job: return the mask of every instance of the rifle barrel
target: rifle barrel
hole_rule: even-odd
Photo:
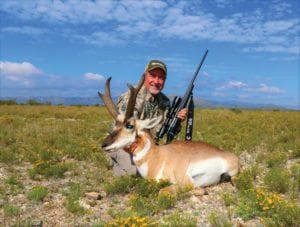
[[[208,52],[207,48],[203,56],[201,61],[198,66],[193,76],[192,80],[191,80],[187,90],[186,91],[186,92],[182,100],[179,110],[184,108],[187,104],[192,88],[193,90],[194,82],[202,66],[202,64],[203,64],[208,53]]]

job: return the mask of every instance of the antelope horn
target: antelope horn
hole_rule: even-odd
[[[105,94],[103,95],[102,93],[98,92],[98,94],[101,99],[105,105],[108,111],[112,116],[115,120],[117,118],[118,114],[117,108],[116,107],[112,100],[110,90],[110,83],[111,77],[110,77],[106,80],[105,89]]]
[[[126,85],[129,87],[130,91],[130,95],[128,101],[126,110],[125,115],[125,119],[128,119],[132,117],[134,112],[134,107],[136,102],[136,98],[139,91],[143,85],[144,84],[145,74],[143,74],[136,88],[135,89],[132,85],[128,84]]]

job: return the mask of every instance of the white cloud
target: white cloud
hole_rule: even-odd
[[[296,45],[287,47],[280,45],[264,45],[266,46],[249,47],[242,49],[246,52],[252,51],[261,52],[279,53],[289,53],[296,54],[300,53],[300,47]]]
[[[104,32],[98,31],[100,32],[95,32],[91,34],[77,35],[76,35],[73,37],[79,40],[82,40],[84,43],[98,46],[113,45],[124,43],[124,41],[121,37],[116,34],[112,32]]]
[[[229,87],[232,88],[240,88],[245,87],[248,85],[240,81],[230,81],[228,84]]]
[[[229,82],[221,86],[216,88],[216,90],[221,90],[230,89],[234,88],[232,89],[239,89],[247,87],[247,84],[243,82],[239,81],[229,81]]]
[[[203,71],[202,74],[204,77],[210,77],[209,73],[205,71]]]
[[[164,2],[159,0],[153,1],[133,1],[129,0],[119,1],[106,1],[100,0],[90,1],[74,0],[58,1],[46,0],[42,1],[36,0],[22,2],[21,5],[18,0],[11,0],[2,3],[2,10],[13,14],[22,19],[27,20],[38,19],[48,23],[65,23],[69,24],[96,23],[105,23],[112,20],[121,22],[136,21],[143,19],[152,18],[161,13],[160,11],[168,5]]]
[[[292,13],[292,9],[293,7],[290,3],[279,0],[275,0],[277,1],[274,1],[274,3],[270,5],[270,7],[273,13],[272,16],[276,17],[279,18],[277,17],[282,17],[284,15]]]
[[[226,95],[224,93],[220,92],[213,92],[212,95],[216,97],[226,97]]]
[[[272,86],[268,86],[268,85],[262,83],[262,84],[258,85],[260,86],[256,88],[246,88],[245,91],[256,92],[261,93],[278,94],[285,93],[285,91],[277,87]]]
[[[220,8],[224,8],[233,2],[226,0],[215,0],[216,6]]]
[[[92,73],[88,72],[90,73],[86,73],[84,76],[84,79],[87,80],[100,81],[105,80],[104,76],[100,75],[101,74]]]
[[[45,34],[51,32],[47,29],[41,28],[38,27],[25,26],[21,27],[5,27],[0,31],[5,32],[16,33],[30,35],[36,36]]]
[[[0,75],[4,80],[3,82],[5,83],[5,79],[6,80],[24,87],[32,87],[34,79],[38,76],[39,76],[43,74],[42,70],[39,69],[30,63],[27,62],[19,63],[4,61],[3,63],[1,60],[0,65]]]
[[[215,0],[216,7],[230,8],[232,13],[212,14],[199,2],[197,10],[191,10],[196,3],[192,1],[133,1],[129,0],[117,1],[83,1],[77,0],[55,1],[46,0],[42,1],[25,1],[21,4],[16,0],[2,2],[2,10],[20,19],[30,21],[38,20],[52,28],[58,34],[66,35],[64,31],[69,29],[68,36],[92,45],[119,45],[128,42],[149,40],[149,37],[157,39],[166,38],[190,40],[209,40],[217,42],[233,42],[246,44],[245,51],[284,52],[295,54],[299,53],[297,38],[300,27],[296,12],[296,6],[290,3],[274,0],[267,5],[254,3],[249,3],[253,7],[246,13],[241,10],[232,11],[241,7],[244,1],[240,0],[233,3],[227,0]],[[44,30],[27,26],[24,29],[9,27],[5,31],[38,34],[48,32]],[[93,32],[75,28],[82,27],[72,25],[91,25],[84,29],[93,28]],[[62,26],[51,26],[56,23],[64,25],[62,30]],[[267,15],[277,15],[272,17]]]
[[[297,25],[297,19],[292,19],[294,20],[286,20],[268,21],[263,24],[263,30],[270,34],[275,34],[284,31],[289,31],[287,30],[291,29]]]
[[[216,92],[224,90],[233,90],[237,89],[241,91],[252,92],[261,93],[278,94],[285,93],[285,91],[279,88],[273,86],[269,86],[263,83],[262,83],[257,87],[251,87],[247,84],[243,82],[239,81],[229,81],[229,82],[223,85],[216,88],[215,89]]]
[[[1,76],[5,77],[10,80],[18,82],[22,82],[28,84],[29,82],[29,78],[31,77],[38,76],[43,74],[42,70],[39,69],[30,63],[28,62],[19,63],[4,61],[6,62],[0,62],[0,72]]]

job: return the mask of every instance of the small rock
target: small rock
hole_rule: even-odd
[[[107,196],[107,193],[105,191],[101,191],[100,194],[101,198],[103,198]]]
[[[87,203],[88,202],[83,199],[79,199],[79,202],[80,206],[81,206],[86,209],[90,209],[92,207]]]
[[[85,196],[89,199],[98,200],[102,198],[103,197],[100,193],[96,192],[87,192],[89,193],[85,193]]]
[[[42,227],[43,225],[43,221],[41,220],[36,220],[38,221],[33,221],[31,224],[32,227]]]

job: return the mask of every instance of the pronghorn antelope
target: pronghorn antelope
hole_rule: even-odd
[[[137,146],[132,152],[133,160],[140,174],[145,178],[157,180],[167,180],[171,183],[181,187],[190,186],[203,188],[203,187],[219,183],[221,181],[228,181],[233,176],[237,174],[239,167],[238,158],[233,154],[203,142],[176,141],[166,145],[156,145],[148,130],[155,126],[161,121],[161,117],[150,119],[140,120],[133,117],[133,114],[136,96],[143,84],[143,76],[136,88],[129,85],[130,95],[125,113],[119,113],[111,98],[110,89],[110,78],[106,80],[105,94],[98,93],[100,97],[103,101],[109,112],[115,120],[115,125],[113,130],[105,139],[102,144],[102,148],[106,151],[109,152],[124,148],[136,142]]]

